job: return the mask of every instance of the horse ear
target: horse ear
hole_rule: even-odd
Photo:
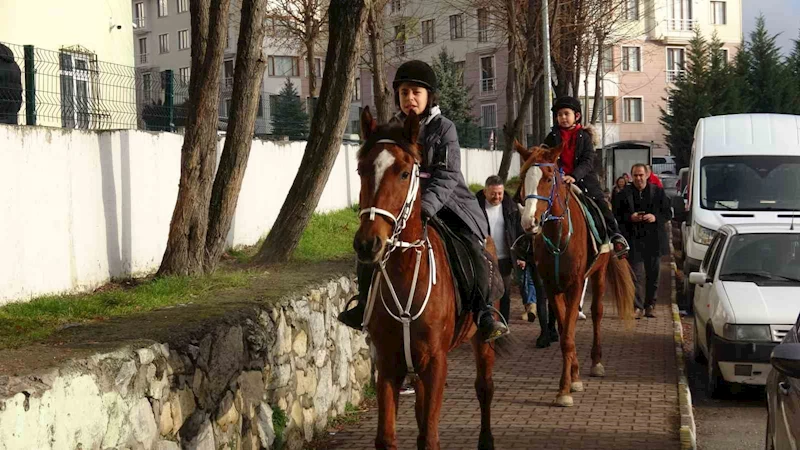
[[[363,109],[361,116],[361,123],[362,139],[367,140],[372,133],[377,129],[377,123],[373,117],[369,109],[369,105]]]
[[[548,148],[546,149],[544,154],[545,160],[549,162],[553,162],[553,163],[557,161],[562,151],[562,150],[561,146],[560,146],[552,148]]]
[[[527,161],[530,157],[532,155],[533,151],[532,149],[525,148],[516,138],[514,141],[514,148],[519,154],[523,162]]]
[[[419,117],[412,109],[409,113],[405,121],[404,126],[404,135],[412,144],[416,144],[418,137],[420,129],[420,122]]]

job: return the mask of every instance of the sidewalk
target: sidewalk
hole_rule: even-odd
[[[496,388],[492,412],[494,437],[497,450],[530,449],[618,449],[674,450],[679,448],[677,378],[670,299],[671,275],[669,263],[662,262],[657,318],[638,320],[633,332],[625,332],[607,300],[601,337],[606,376],[601,379],[589,377],[592,330],[591,319],[579,322],[576,335],[581,374],[587,391],[573,394],[575,405],[572,409],[549,406],[556,396],[561,367],[560,347],[555,344],[546,349],[536,349],[534,345],[540,326],[519,320],[522,311],[519,297],[513,298],[511,326],[519,341],[511,356],[497,360],[494,379]],[[473,387],[475,368],[470,345],[465,345],[451,352],[448,380],[440,428],[442,449],[476,449],[479,429],[479,408]],[[374,448],[378,412],[372,409],[360,422],[338,433],[327,448],[358,450]],[[415,449],[417,429],[413,411],[414,395],[401,396],[398,423],[398,449]],[[590,297],[587,292],[586,310],[588,316]]]

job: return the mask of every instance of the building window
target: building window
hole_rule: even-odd
[[[668,17],[669,29],[675,31],[692,31],[694,28],[694,20],[692,16],[691,0],[668,0]]]
[[[478,42],[487,42],[488,40],[489,16],[487,8],[482,8],[477,10],[478,32]]]
[[[455,63],[455,68],[458,78],[459,83],[461,86],[465,86],[464,80],[464,76],[466,64],[466,61],[458,61],[456,62]]]
[[[148,104],[151,102],[152,98],[151,92],[152,88],[152,77],[151,73],[142,73],[142,82],[141,91],[143,103]]]
[[[463,38],[463,31],[464,21],[463,14],[456,14],[454,15],[450,15],[449,19],[450,27],[450,39],[453,40]]]
[[[405,46],[406,40],[405,25],[401,24],[394,27],[395,35],[395,50],[396,56],[405,56],[406,50]]]
[[[641,71],[641,47],[622,47],[622,71],[631,71],[636,72]]]
[[[188,85],[189,84],[190,74],[190,68],[188,67],[181,67],[183,68],[179,68],[179,78],[180,82],[184,85]]]
[[[134,13],[134,24],[136,28],[143,28],[146,26],[145,11],[144,2],[139,2],[135,4]]]
[[[494,129],[497,127],[496,108],[496,104],[490,104],[486,105],[481,105],[481,115],[482,121],[481,121],[483,128],[490,129]]]
[[[260,93],[259,96],[256,115],[257,118],[262,118],[264,117],[263,106],[263,97]]]
[[[234,73],[235,68],[233,59],[224,60],[223,67],[223,82],[225,87],[233,87]]]
[[[168,0],[158,0],[158,16],[160,17],[164,17],[168,15]]]
[[[361,99],[361,95],[360,76],[355,79],[354,89],[353,94],[351,100],[353,102],[360,101]]]
[[[268,75],[276,77],[300,77],[299,68],[299,58],[294,56],[268,56]]]
[[[722,61],[727,64],[729,61],[729,50],[724,48],[722,48],[720,49],[721,57]]]
[[[146,36],[138,39],[139,51],[139,64],[146,64],[148,61],[147,40]]]
[[[177,5],[178,13],[184,13],[188,11],[189,9],[189,0],[177,0]]]
[[[685,48],[667,48],[667,71],[666,69],[668,83],[673,83],[679,79],[685,72]]]
[[[89,129],[91,113],[90,107],[92,103],[90,86],[89,55],[61,52],[59,56],[60,70],[61,108],[62,126],[66,128],[72,128]]]
[[[623,98],[623,122],[633,122],[640,123],[643,121],[642,110],[642,97],[637,97],[633,98]]]
[[[164,54],[169,52],[169,35],[167,34],[160,34],[159,37],[159,53]]]
[[[400,11],[402,8],[402,0],[391,0],[390,3],[390,9],[392,13]]]
[[[600,122],[602,119],[601,115],[605,112],[605,119],[606,123],[611,123],[616,122],[615,107],[615,99],[612,97],[605,97],[605,109],[603,110],[601,105],[601,109],[598,113],[597,121]],[[585,123],[592,119],[594,109],[594,105],[595,99],[591,96],[588,101],[589,106],[587,112]]]
[[[421,22],[422,36],[422,41],[423,45],[429,45],[435,43],[435,23],[434,19],[430,19]]]
[[[605,97],[605,110],[606,122],[610,122],[612,123],[616,122],[615,103],[615,98],[609,97]]]
[[[715,25],[724,25],[727,23],[726,12],[726,2],[722,1],[711,1],[711,23]]]
[[[614,64],[613,46],[606,46],[603,51],[602,69],[604,73],[613,72],[615,67]]]
[[[625,10],[625,20],[636,21],[640,20],[639,7],[639,0],[627,0]]]
[[[179,50],[184,50],[189,48],[189,37],[188,30],[182,30],[178,31],[178,42]]]
[[[480,64],[481,62],[481,94],[493,94],[496,90],[495,65],[495,60],[494,56],[481,57]]]

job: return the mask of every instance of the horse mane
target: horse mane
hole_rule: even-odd
[[[357,157],[359,161],[366,157],[370,150],[376,146],[378,141],[384,139],[388,139],[393,141],[405,152],[417,160],[420,160],[420,155],[416,144],[411,142],[406,135],[405,130],[402,124],[395,122],[391,122],[387,124],[379,125],[375,131],[373,131],[358,151]]]
[[[531,166],[536,163],[536,159],[541,159],[542,155],[552,148],[545,145],[535,147],[531,155],[523,164],[520,170],[520,177],[524,179],[524,175]]]

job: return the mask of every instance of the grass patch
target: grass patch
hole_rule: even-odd
[[[273,413],[272,420],[275,434],[274,449],[281,449],[284,445],[284,432],[286,427],[288,423],[288,418],[286,412],[279,407],[275,406],[273,409]]]
[[[359,225],[357,210],[357,205],[341,210],[324,214],[313,214],[308,226],[304,232],[297,248],[291,258],[296,261],[303,261],[314,262],[341,258],[353,255],[353,238]]]
[[[375,400],[377,396],[377,394],[375,390],[375,388],[372,383],[368,383],[364,388],[363,392],[363,396],[365,400]]]

